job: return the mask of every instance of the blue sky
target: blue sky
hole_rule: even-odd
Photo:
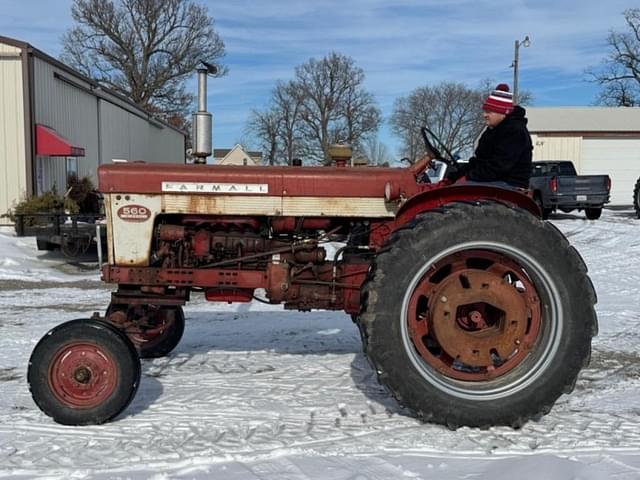
[[[387,120],[395,99],[408,94],[417,87],[442,81],[460,81],[474,87],[484,78],[511,84],[513,75],[514,40],[530,36],[532,46],[520,49],[520,88],[530,90],[537,106],[591,105],[600,87],[586,81],[585,69],[598,64],[608,53],[606,38],[610,29],[625,30],[623,10],[635,6],[630,1],[608,0],[518,0],[511,2],[480,0],[325,0],[305,1],[283,0],[228,0],[219,2],[199,0],[207,6],[226,45],[226,56],[222,61],[230,68],[227,76],[209,82],[209,109],[214,115],[214,147],[225,148],[240,142],[251,143],[245,127],[250,110],[264,107],[277,80],[290,80],[296,66],[313,57],[320,58],[332,50],[351,56],[366,73],[366,88],[374,94]],[[71,0],[0,0],[0,34],[25,41],[55,57],[61,53],[61,36],[72,24],[70,13]],[[385,121],[378,138],[395,152],[398,144]]]

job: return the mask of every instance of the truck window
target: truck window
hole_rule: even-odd
[[[576,174],[575,168],[571,162],[561,162],[557,164],[557,175],[570,176],[575,176]]]
[[[535,164],[534,162],[532,172],[532,177],[540,177],[544,176],[557,175],[557,164],[543,163]]]
[[[531,176],[534,177],[540,177],[545,175],[544,171],[547,169],[543,168],[546,166],[544,165],[538,165],[534,164],[532,169],[532,173]]]
[[[532,166],[532,177],[553,176],[575,176],[576,174],[575,168],[571,162],[537,163],[534,162]]]

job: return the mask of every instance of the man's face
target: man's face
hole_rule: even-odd
[[[503,121],[506,115],[492,111],[484,110],[483,115],[485,123],[490,129],[496,127],[499,123]]]

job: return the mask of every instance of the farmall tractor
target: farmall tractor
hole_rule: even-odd
[[[50,330],[39,342],[30,357],[28,383],[36,404],[57,422],[70,425],[97,424],[111,420],[124,410],[133,398],[140,382],[140,358],[168,355],[177,345],[184,330],[185,318],[182,308],[193,292],[202,292],[209,302],[250,302],[257,294],[270,303],[297,310],[343,310],[352,317],[360,331],[364,350],[382,384],[420,419],[453,427],[463,426],[522,425],[528,420],[546,414],[560,395],[572,391],[580,370],[590,359],[591,338],[596,334],[595,293],[580,255],[553,225],[540,219],[539,207],[524,192],[477,184],[423,183],[423,172],[430,158],[442,158],[425,132],[430,157],[409,168],[347,167],[349,153],[338,147],[333,167],[251,167],[130,163],[100,166],[99,187],[104,196],[108,231],[108,262],[101,267],[104,281],[118,285],[105,314],[67,322]],[[338,240],[344,245],[328,260],[324,243]]]

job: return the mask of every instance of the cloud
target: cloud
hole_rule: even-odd
[[[445,81],[461,81],[475,87],[484,77],[511,83],[515,40],[529,35],[532,46],[520,50],[520,78],[522,87],[531,91],[538,105],[591,104],[597,88],[585,81],[584,69],[598,64],[607,52],[606,37],[610,29],[624,30],[623,10],[629,7],[628,1],[587,2],[578,0],[521,0],[500,4],[490,0],[320,0],[310,2],[289,0],[216,2],[196,0],[207,5],[226,46],[227,54],[224,61],[229,67],[229,76],[211,81],[209,104],[217,119],[218,145],[225,146],[241,136],[250,111],[265,106],[276,81],[292,79],[295,67],[313,57],[320,58],[332,50],[351,56],[366,73],[366,85],[377,98],[385,115],[389,115],[395,98],[409,94],[415,87]],[[54,56],[61,52],[60,36],[71,25],[70,0],[3,1],[4,14],[0,19],[0,32],[29,42]],[[393,146],[394,141],[386,126],[380,137]]]

